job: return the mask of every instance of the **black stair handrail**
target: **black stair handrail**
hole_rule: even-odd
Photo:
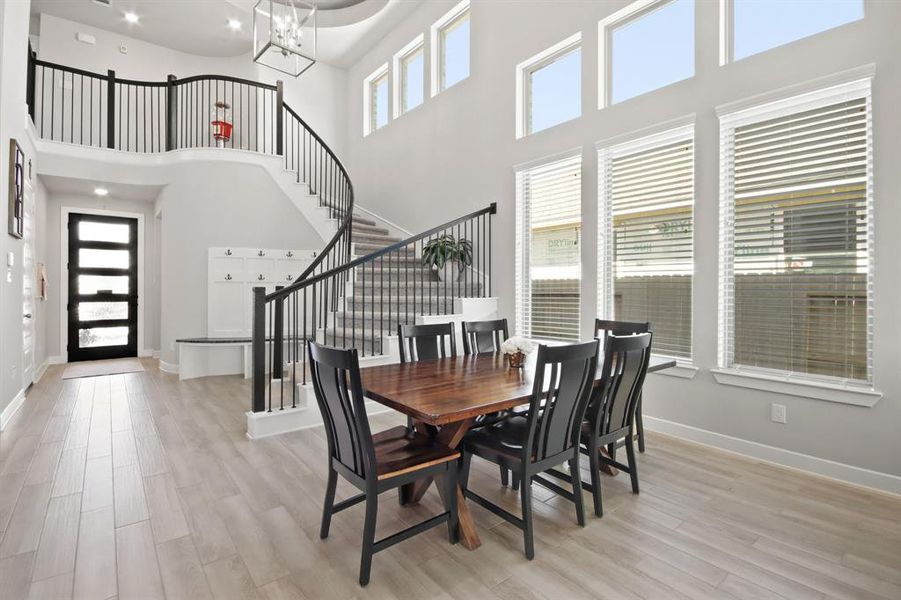
[[[233,129],[227,146],[284,156],[285,167],[296,170],[298,182],[307,183],[310,194],[318,196],[319,205],[328,209],[330,218],[340,219],[336,232],[297,279],[301,280],[317,270],[326,270],[350,259],[354,198],[353,187],[347,170],[325,141],[283,100],[283,83],[269,84],[227,75],[195,75],[179,79],[170,74],[165,82],[119,78],[112,69],[103,74],[42,60],[29,48],[26,100],[30,117],[42,139],[137,152],[165,152],[185,148],[211,147],[215,138],[212,122],[217,117],[213,104],[220,100],[229,104]]]
[[[328,262],[321,263],[322,272],[309,274],[303,279],[269,293],[262,287],[253,287],[251,408],[254,413],[297,407],[298,385],[306,383],[308,359],[306,341],[313,340],[329,345],[358,348],[360,357],[384,355],[383,336],[420,315],[442,315],[452,311],[452,302],[459,297],[489,297],[491,293],[491,218],[497,211],[496,203],[485,207],[364,255],[327,268]],[[436,277],[431,266],[422,264],[422,251],[427,244],[444,236],[467,240],[470,251],[469,268],[453,269],[444,277]]]

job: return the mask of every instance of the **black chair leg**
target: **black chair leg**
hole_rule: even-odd
[[[330,524],[333,511],[334,502],[337,480],[337,473],[334,469],[329,468],[325,499],[323,506],[323,512],[320,533],[320,538],[323,539],[327,538],[329,534]]]
[[[448,464],[448,470],[445,476],[445,492],[447,500],[446,510],[449,512],[448,529],[449,540],[451,544],[455,544],[459,541],[458,526],[457,501],[458,471],[458,467],[455,461]]]
[[[512,474],[512,482],[511,486],[514,491],[519,490],[520,482],[520,477],[518,473],[514,472]]]
[[[500,474],[501,482],[502,486],[509,486],[509,471],[504,466],[500,466]]]
[[[639,394],[636,411],[636,424],[638,436],[638,446],[639,452],[644,453],[645,451],[645,440],[642,413],[642,396]]]
[[[375,536],[376,523],[378,504],[378,499],[375,493],[367,494],[361,561],[359,580],[360,586],[365,586],[369,583]]]
[[[607,451],[609,458],[612,460],[616,460],[616,455],[617,445],[615,442],[607,445]]]
[[[581,482],[581,476],[579,464],[579,453],[577,448],[574,458],[569,461],[571,481],[573,486],[574,502],[576,510],[577,520],[578,524],[583,527],[585,526],[585,515]]]
[[[593,491],[593,496],[594,512],[597,517],[603,517],[603,512],[601,490],[601,483],[599,459],[599,449],[592,444],[589,448],[589,463],[591,483]]]
[[[524,547],[526,557],[531,561],[534,557],[533,523],[532,512],[531,477],[525,477],[521,483],[521,498],[523,521],[524,527],[523,531],[524,535]]]
[[[627,455],[631,481],[632,489],[633,493],[638,494],[639,492],[639,484],[637,470],[637,464],[631,432],[627,438],[625,446]]]

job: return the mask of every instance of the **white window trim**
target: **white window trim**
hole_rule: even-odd
[[[612,56],[612,38],[611,34],[614,29],[655,10],[661,5],[669,3],[675,0],[637,0],[606,17],[598,22],[598,110],[603,109],[611,105],[610,99],[611,83],[610,78],[612,74],[610,60]],[[655,89],[644,93],[651,93]]]
[[[525,240],[524,199],[521,193],[520,179],[524,171],[550,163],[556,162],[582,155],[582,147],[578,147],[515,165],[513,168],[516,181],[515,200],[515,224],[514,247],[515,251],[514,286],[515,303],[514,310],[514,329],[515,335],[526,335],[523,329],[525,325],[519,321],[523,313],[522,309],[524,282],[529,281],[530,273],[529,274],[530,263],[524,253],[531,251]],[[584,282],[584,272],[580,276],[580,280]],[[528,337],[532,337],[530,331]]]
[[[597,279],[598,288],[597,299],[597,314],[604,318],[613,318],[613,271],[612,267],[613,239],[611,206],[605,173],[611,161],[617,157],[684,140],[694,140],[695,136],[694,114],[657,126],[652,129],[646,129],[598,142],[596,146],[598,153],[598,202]],[[684,378],[693,378],[699,369],[693,364],[694,318],[692,318],[692,357],[670,357],[660,353],[656,355],[676,360],[677,368],[663,370],[659,373]],[[692,312],[694,312],[694,285],[692,285]]]
[[[470,10],[470,0],[463,0],[446,13],[434,23],[430,26],[430,96],[433,97],[442,91],[441,86],[441,62],[443,58],[441,51],[441,32],[450,24]],[[471,47],[471,28],[470,30],[470,49]],[[471,63],[470,65],[470,75],[471,73]]]
[[[376,131],[372,126],[372,109],[373,111],[371,88],[371,84],[384,76],[389,75],[389,64],[386,62],[379,67],[367,77],[363,80],[363,136],[365,137]]]
[[[424,104],[426,96],[427,77],[424,44],[424,34],[421,33],[398,52],[393,58],[393,71],[395,75],[393,83],[393,118],[396,119],[410,111]],[[403,109],[404,76],[403,63],[407,58],[419,50],[423,51],[423,100],[420,104],[405,111]]]
[[[734,0],[719,0],[719,29],[718,33],[719,51],[719,65],[723,66],[735,62],[734,51]],[[804,36],[747,56],[738,60],[743,60],[757,54],[764,53],[795,42],[830,31],[833,27],[826,30]],[[867,2],[863,2],[863,16],[860,21],[867,17]],[[840,27],[858,21],[854,20],[835,27]]]
[[[558,59],[581,46],[581,31],[565,39],[520,63],[516,67],[516,140],[531,134],[528,129],[529,109],[529,98],[531,91],[529,83],[530,75],[534,72],[554,62]]]
[[[870,65],[790,88],[790,98],[784,89],[779,98],[776,93],[756,97],[764,102],[751,103],[747,101],[716,107],[720,123],[720,190],[718,324],[718,368],[710,369],[718,383],[860,406],[874,406],[884,394],[875,389],[875,369],[871,368],[868,382],[849,380],[760,368],[734,365],[728,353],[731,325],[734,315],[725,284],[733,278],[731,253],[725,252],[734,214],[732,181],[729,175],[731,161],[726,151],[734,136],[735,128],[747,124],[788,115],[852,99],[865,98],[867,103],[868,136],[871,148],[867,160],[867,190],[868,232],[870,250],[868,276],[868,289],[873,289],[875,243],[873,244],[874,217],[873,166],[872,139],[872,88],[873,69]],[[874,298],[871,292],[868,296],[868,318],[873,318]],[[873,340],[869,333],[867,343],[868,361],[872,362]],[[829,87],[815,87],[817,82],[826,83]]]

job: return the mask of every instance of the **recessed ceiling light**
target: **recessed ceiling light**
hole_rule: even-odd
[[[242,23],[236,19],[231,18],[229,19],[228,20],[228,25],[231,29],[236,31],[241,29],[242,25]]]
[[[99,196],[107,196],[109,192],[108,189],[101,187],[97,187],[94,189],[94,193]]]
[[[130,23],[135,24],[133,23],[138,23],[139,19],[139,16],[133,12],[125,12],[124,15],[125,20]]]

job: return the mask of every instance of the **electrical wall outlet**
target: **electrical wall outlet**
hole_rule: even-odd
[[[774,422],[784,424],[787,422],[787,410],[786,405],[772,403],[771,406],[771,421]]]

